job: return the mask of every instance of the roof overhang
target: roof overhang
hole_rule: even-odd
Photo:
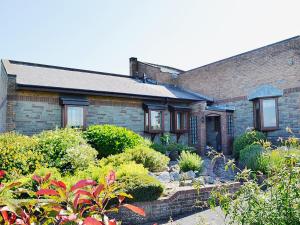
[[[41,86],[33,85],[21,84],[17,84],[17,89],[20,90],[44,91],[48,92],[52,92],[64,94],[72,94],[83,95],[104,96],[126,98],[128,98],[146,100],[150,100],[168,102],[183,102],[190,103],[202,101],[206,101],[204,100],[189,99],[181,98],[176,98],[160,96],[154,96],[140,95],[125,93],[107,92],[103,92],[90,90],[78,89],[74,89],[57,87]]]

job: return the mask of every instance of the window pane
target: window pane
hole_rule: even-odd
[[[187,129],[187,113],[182,113],[182,129]]]
[[[177,118],[176,129],[179,130],[181,129],[181,118],[182,120],[181,114],[183,113],[176,113],[177,117],[176,120]]]
[[[76,107],[68,106],[67,124],[68,127],[74,127],[72,128],[78,127],[82,127],[83,125],[83,107]]]
[[[161,130],[162,128],[162,112],[160,111],[151,111],[151,119],[150,123],[151,121],[150,127],[151,125],[151,130]]]
[[[265,127],[275,127],[277,126],[276,115],[276,103],[275,99],[270,99],[266,100],[263,100],[263,116],[264,122],[263,120],[264,126]]]
[[[149,126],[149,121],[148,118],[149,120],[148,114],[149,116],[148,112],[145,112],[145,130],[148,130]]]

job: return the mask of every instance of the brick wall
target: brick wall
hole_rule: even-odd
[[[281,89],[291,88],[300,86],[300,37],[285,41],[255,50],[210,64],[182,73],[177,80],[177,84],[181,87],[207,95],[219,99],[233,98],[243,96],[247,96],[251,90],[262,84],[270,84]]]
[[[138,61],[137,58],[130,58],[130,76],[136,77],[137,78],[142,79],[145,73],[146,77],[156,81],[160,84],[176,84],[176,80],[177,76],[176,74],[172,74],[167,68],[166,71],[165,71],[158,66],[156,66],[146,63]]]
[[[203,209],[196,206],[203,206],[203,204],[199,205],[199,201],[202,202],[207,202],[208,199],[212,190],[217,188],[219,186],[212,186],[200,188],[199,193],[194,188],[188,187],[185,189],[178,191],[171,196],[165,197],[155,201],[150,202],[132,203],[144,209],[146,213],[146,217],[142,217],[132,212],[125,208],[121,208],[117,217],[118,218],[122,219],[122,224],[129,224],[133,225],[138,224],[144,224],[150,222],[154,223],[160,220],[166,219],[170,219],[170,217],[174,217],[185,213],[189,213],[202,210]],[[239,189],[241,183],[233,183],[227,185],[228,190],[233,193]]]
[[[280,42],[226,59],[182,73],[177,80],[177,84],[181,87],[207,95],[215,99],[215,104],[229,105],[235,107],[234,118],[235,137],[241,134],[249,127],[253,127],[253,114],[252,103],[246,99],[249,93],[259,86],[265,84],[270,84],[284,91],[284,96],[279,98],[279,120],[280,130],[273,132],[268,132],[268,136],[275,139],[279,136],[286,136],[285,128],[288,126],[294,129],[297,135],[299,135],[300,125],[300,102],[299,98],[300,88],[300,37],[290,39]]]
[[[6,131],[6,119],[7,101],[7,85],[8,79],[3,67],[1,63],[0,74],[0,133]]]

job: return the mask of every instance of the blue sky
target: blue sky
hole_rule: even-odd
[[[294,0],[171,0],[64,0],[46,0],[42,1],[34,0],[0,0],[0,58],[12,59],[33,62],[117,73],[128,74],[128,59],[132,56],[138,57],[142,61],[150,62],[172,66],[187,70],[249,50],[300,34],[300,1]]]

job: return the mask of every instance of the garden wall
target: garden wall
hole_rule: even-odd
[[[220,186],[212,185],[214,186],[205,187],[201,188],[198,195],[198,191],[191,187],[187,187],[180,190],[176,192],[170,196],[161,198],[158,200],[150,202],[134,203],[133,204],[140,207],[144,209],[146,213],[146,217],[142,217],[132,212],[125,208],[121,208],[117,217],[122,219],[122,224],[141,225],[150,222],[156,222],[160,220],[167,220],[178,215],[199,211],[205,208],[205,204],[199,204],[199,201],[206,202],[208,199],[212,190]],[[234,183],[225,185],[232,194],[239,189],[241,183]]]

